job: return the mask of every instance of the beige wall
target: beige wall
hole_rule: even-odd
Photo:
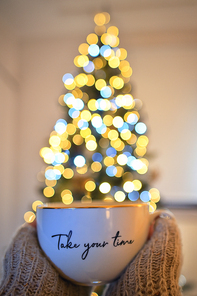
[[[5,248],[10,237],[16,227],[15,223],[19,224],[19,219],[16,218],[19,198],[18,185],[20,181],[18,178],[18,171],[20,169],[17,163],[18,146],[17,133],[19,126],[18,127],[19,107],[18,109],[20,87],[18,80],[18,66],[19,60],[17,43],[13,34],[8,29],[1,25],[0,46],[0,144],[0,149],[1,153],[0,162],[0,184],[1,188],[0,193],[0,238],[0,257]]]

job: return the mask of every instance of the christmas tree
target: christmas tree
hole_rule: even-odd
[[[86,42],[81,44],[78,49],[80,53],[74,59],[74,63],[77,68],[77,75],[74,76],[70,73],[66,73],[62,79],[67,92],[59,97],[59,102],[65,110],[65,118],[58,119],[49,138],[50,147],[42,147],[40,154],[47,166],[45,170],[45,186],[43,190],[44,196],[48,198],[48,202],[62,202],[70,205],[74,200],[89,201],[96,199],[120,202],[127,200],[149,202],[151,211],[155,210],[160,197],[159,191],[155,188],[149,188],[148,175],[148,161],[145,157],[149,140],[147,136],[147,126],[142,120],[140,112],[143,103],[138,99],[133,98],[130,80],[132,69],[127,59],[127,51],[119,46],[118,28],[114,26],[109,26],[110,17],[109,13],[99,13],[94,16],[95,28],[94,33],[90,33],[86,38]],[[34,208],[40,201],[34,202]]]

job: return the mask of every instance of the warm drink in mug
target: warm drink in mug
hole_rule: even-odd
[[[159,212],[150,214],[148,204],[144,203],[115,203],[95,202],[88,204],[84,204],[79,202],[75,202],[70,205],[54,204],[52,203],[38,206],[37,211],[37,230],[39,243],[44,252],[63,277],[77,283],[84,285],[96,285],[108,283],[116,279],[146,242],[150,224]]]

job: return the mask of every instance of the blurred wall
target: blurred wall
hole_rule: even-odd
[[[1,227],[1,239],[3,248],[7,245],[13,232],[23,221],[23,215],[26,211],[31,209],[31,202],[42,197],[38,193],[40,184],[37,179],[37,174],[44,165],[39,155],[39,150],[44,146],[48,145],[48,138],[56,120],[63,116],[62,109],[58,103],[58,97],[65,92],[61,78],[67,72],[75,72],[73,61],[74,57],[78,54],[77,49],[80,43],[85,41],[87,34],[91,32],[93,28],[81,35],[71,35],[67,35],[63,37],[15,39],[13,35],[7,28],[3,28],[1,35],[2,40],[0,44],[1,58],[1,74],[0,78],[1,86],[1,151],[1,207],[0,224],[6,227]],[[135,95],[144,102],[143,112],[149,129],[150,149],[154,156],[149,165],[159,172],[159,178],[152,185],[157,187],[161,192],[162,200],[166,202],[187,203],[197,203],[197,184],[196,180],[197,166],[197,158],[195,154],[197,147],[196,131],[197,121],[196,113],[197,107],[197,89],[196,85],[197,69],[197,47],[195,42],[187,42],[183,39],[176,38],[176,42],[170,42],[165,35],[164,39],[146,35],[139,40],[138,36],[126,36],[122,42],[120,33],[121,47],[125,47],[128,51],[128,57],[134,72],[131,80]]]
[[[18,185],[20,181],[18,178],[18,172],[20,168],[18,164],[18,143],[17,134],[19,130],[18,119],[20,118],[19,101],[20,86],[18,81],[19,59],[18,44],[16,38],[9,29],[0,24],[1,29],[0,40],[0,149],[1,153],[0,164],[0,223],[0,257],[4,250],[11,235],[15,229],[16,225],[15,223],[19,224],[20,219],[16,218],[18,208],[21,207],[20,202],[20,195]]]

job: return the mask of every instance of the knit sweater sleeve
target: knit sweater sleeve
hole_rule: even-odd
[[[89,295],[91,291],[91,287],[84,287],[72,284],[71,282],[64,280],[50,263],[40,248],[37,240],[36,229],[29,225],[25,225],[20,228],[6,252],[3,264],[4,272],[0,287],[0,295],[12,296],[13,295],[38,295],[42,296],[46,295],[69,296],[85,296]]]
[[[119,279],[108,286],[104,296],[149,296],[178,296],[182,295],[178,284],[182,262],[181,245],[181,236],[178,227],[174,218],[170,216],[166,216],[163,218],[158,218],[155,225],[155,230],[151,238],[144,246],[128,266]]]

